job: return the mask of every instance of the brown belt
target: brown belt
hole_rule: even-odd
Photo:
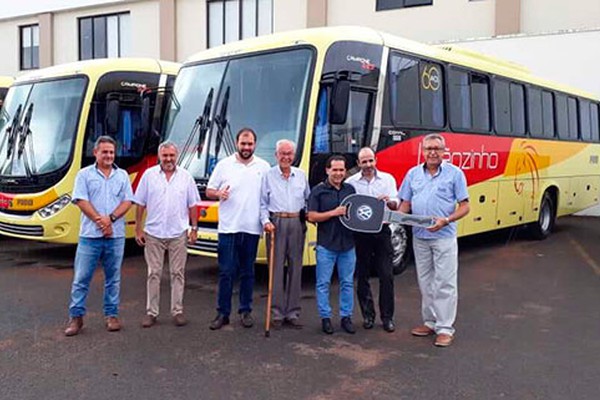
[[[297,218],[301,215],[300,214],[299,212],[294,213],[284,212],[272,212],[269,214],[273,217],[286,218]]]

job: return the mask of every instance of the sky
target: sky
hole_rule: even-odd
[[[0,18],[7,18],[17,16],[43,12],[53,10],[97,4],[118,2],[123,0],[23,0],[19,1],[11,0],[0,0]]]

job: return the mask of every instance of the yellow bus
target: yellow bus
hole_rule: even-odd
[[[376,150],[379,168],[394,175],[399,186],[409,168],[422,162],[420,147],[423,135],[434,132],[443,134],[447,144],[445,159],[463,169],[468,180],[472,211],[459,225],[459,235],[464,236],[519,225],[528,225],[535,237],[544,238],[551,232],[556,217],[576,212],[598,203],[600,182],[599,109],[598,99],[587,93],[537,78],[522,66],[455,47],[429,46],[358,26],[302,30],[254,38],[210,49],[193,56],[183,64],[174,88],[174,102],[170,108],[166,133],[170,139],[187,144],[180,162],[193,173],[202,190],[216,162],[234,151],[233,133],[245,125],[254,128],[258,135],[256,154],[274,164],[274,147],[278,139],[287,138],[298,143],[296,164],[307,172],[311,187],[324,179],[324,161],[333,153],[344,154],[356,173],[356,154],[361,147],[370,146]],[[217,202],[204,201],[200,208],[199,240],[189,248],[190,253],[215,256],[217,246]],[[409,237],[403,226],[394,226],[392,236],[395,266],[400,269],[406,258]],[[311,229],[308,236],[304,263],[314,264],[315,232]],[[265,253],[261,248],[258,261],[264,261]]]
[[[111,135],[118,143],[116,163],[129,172],[135,186],[145,168],[156,164],[156,153],[159,142],[162,118],[167,104],[165,93],[172,86],[179,68],[179,64],[150,59],[101,59],[65,64],[34,71],[16,79],[7,94],[0,120],[0,234],[19,238],[60,243],[77,243],[79,230],[79,209],[70,202],[76,174],[81,168],[94,162],[93,145],[99,135]],[[134,216],[132,212],[127,215],[127,236],[134,237]]]
[[[6,76],[0,76],[0,108],[1,108],[9,88],[12,84],[14,80],[14,78]]]

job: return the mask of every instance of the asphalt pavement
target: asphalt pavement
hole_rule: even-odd
[[[555,233],[545,241],[529,241],[517,229],[460,241],[459,304],[456,339],[451,348],[434,348],[432,338],[412,338],[408,330],[419,323],[419,293],[413,268],[396,278],[396,333],[385,333],[380,325],[366,332],[356,303],[354,319],[358,332],[351,336],[340,330],[337,317],[335,335],[322,335],[314,297],[314,272],[307,268],[303,280],[303,330],[285,328],[271,332],[271,338],[265,338],[263,330],[267,280],[264,266],[258,268],[254,300],[256,326],[245,330],[236,318],[220,331],[210,331],[207,326],[215,314],[217,271],[215,260],[192,256],[188,261],[184,311],[191,324],[177,328],[170,321],[168,275],[164,275],[159,324],[147,330],[140,327],[145,307],[145,265],[142,252],[130,244],[123,264],[121,314],[124,330],[113,334],[104,330],[102,315],[102,274],[97,271],[89,297],[85,328],[79,336],[68,338],[63,336],[72,274],[74,248],[5,238],[0,238],[0,399],[149,399],[479,399],[578,399],[597,399],[600,377],[600,218],[572,217],[560,219]],[[331,302],[337,311],[337,295]],[[376,279],[371,284],[377,294]]]

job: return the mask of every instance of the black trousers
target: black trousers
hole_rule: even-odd
[[[374,269],[379,279],[379,306],[381,321],[392,320],[394,313],[394,280],[392,262],[393,251],[390,238],[391,233],[388,225],[384,225],[380,233],[355,233],[355,241],[357,261],[356,267],[357,281],[357,295],[363,318],[366,319],[375,319],[376,315],[373,298],[369,282],[370,274],[370,270]]]

